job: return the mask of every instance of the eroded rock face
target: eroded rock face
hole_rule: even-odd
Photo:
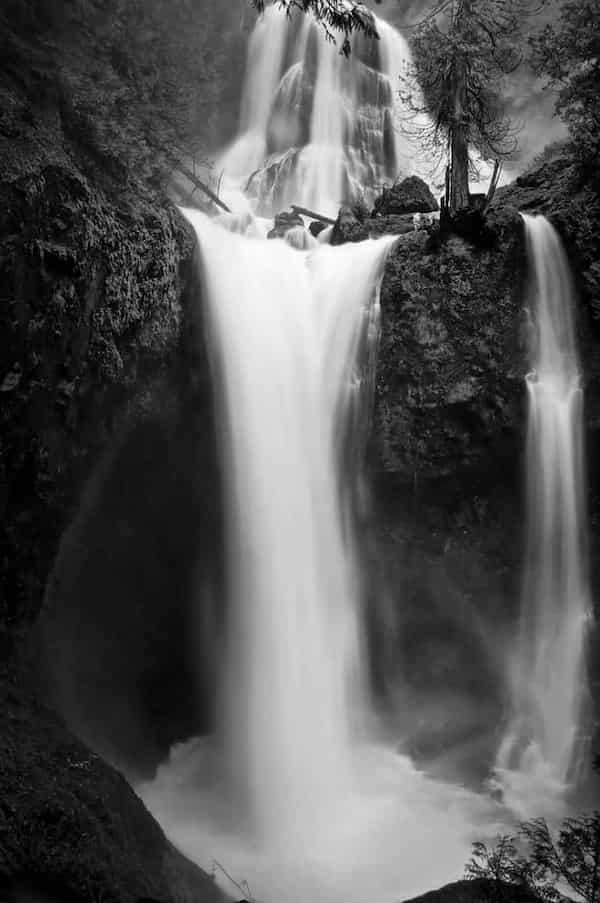
[[[0,656],[29,653],[41,691],[68,718],[70,727],[131,771],[151,770],[173,741],[206,726],[201,673],[191,663],[202,658],[198,648],[176,655],[190,633],[190,600],[197,585],[204,592],[203,560],[214,575],[218,567],[219,525],[214,503],[219,491],[209,369],[203,343],[191,237],[160,184],[122,160],[119,166],[100,137],[72,85],[31,69],[26,40],[19,43],[18,78],[12,76],[15,60],[0,73],[0,97],[6,114],[0,123],[0,279],[3,293],[0,320]],[[51,572],[44,614],[31,638]],[[52,74],[52,46],[42,60]]]
[[[127,417],[127,407],[151,408],[152,387],[174,371],[182,317],[180,268],[185,246],[184,234],[176,213],[147,201],[120,207],[66,161],[50,165],[38,159],[20,175],[0,183],[1,214],[0,229],[5,237],[0,276],[10,292],[0,314],[3,339],[0,355],[1,412],[0,417],[0,480],[5,528],[2,570],[3,621],[28,623],[36,613],[45,576],[66,511],[74,503],[89,465],[89,456],[105,442],[119,417]]]
[[[383,469],[401,474],[408,479],[438,477],[497,453],[504,443],[513,450],[520,429],[525,365],[521,328],[521,311],[525,273],[523,234],[517,216],[502,227],[495,247],[481,250],[454,236],[436,247],[424,231],[405,236],[397,243],[388,263],[382,289],[382,334],[377,385],[376,440]]]

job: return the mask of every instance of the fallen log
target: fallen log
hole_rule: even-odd
[[[291,205],[291,210],[297,214],[306,216],[314,220],[320,221],[329,225],[335,225],[336,220],[320,214],[303,207],[296,205]]]
[[[180,172],[194,184],[196,189],[200,190],[205,194],[219,207],[226,212],[231,213],[230,209],[207,185],[197,178],[193,172],[185,166],[180,163],[177,168]]]

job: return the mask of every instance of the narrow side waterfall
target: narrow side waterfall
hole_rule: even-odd
[[[353,36],[351,58],[344,58],[338,46],[324,39],[323,31],[311,15],[294,15],[290,20],[280,8],[270,5],[258,20],[250,39],[238,137],[223,155],[217,168],[224,173],[223,194],[234,210],[251,203],[255,211],[269,215],[294,203],[314,208],[326,215],[335,215],[341,203],[363,199],[370,204],[384,183],[392,182],[397,176],[418,173],[423,164],[419,150],[401,127],[400,78],[411,62],[407,41],[384,20],[375,19],[380,40],[368,39],[358,33]]]
[[[527,524],[520,633],[509,673],[513,717],[498,754],[497,772],[507,803],[527,817],[539,813],[539,797],[559,796],[573,776],[581,749],[581,715],[586,693],[584,663],[586,627],[591,611],[586,562],[586,535],[584,499],[583,400],[574,319],[574,295],[568,261],[556,231],[544,217],[523,216],[531,269],[530,350],[532,369],[526,379],[528,398],[527,458]]]

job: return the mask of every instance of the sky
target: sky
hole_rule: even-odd
[[[554,115],[555,95],[527,66],[522,66],[518,72],[507,80],[506,89],[509,115],[521,126],[519,137],[519,158],[505,166],[505,178],[512,177],[522,171],[535,156],[541,152],[546,145],[566,137],[566,128],[560,119]],[[371,0],[367,3],[379,15],[398,27],[417,22],[438,4],[440,0],[383,0],[379,5]],[[557,18],[559,0],[546,0],[544,7],[528,24],[528,31],[534,31]],[[411,30],[407,30],[403,33],[408,37]]]

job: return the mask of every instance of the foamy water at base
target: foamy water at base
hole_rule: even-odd
[[[226,783],[219,771],[220,753],[208,739],[195,739],[174,749],[168,762],[160,768],[155,780],[137,788],[140,795],[176,847],[208,872],[216,859],[238,883],[247,882],[253,899],[266,903],[318,901],[322,903],[384,903],[404,900],[463,877],[473,841],[493,838],[512,829],[507,812],[491,799],[460,786],[431,779],[416,769],[409,758],[381,745],[358,746],[354,757],[355,791],[337,800],[328,800],[326,811],[317,812],[308,832],[287,831],[279,840],[262,844],[236,822],[234,801],[228,799]],[[238,893],[229,880],[217,869],[216,878],[228,894]]]

